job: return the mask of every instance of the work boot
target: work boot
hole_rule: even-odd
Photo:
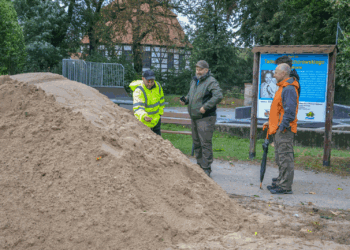
[[[203,169],[204,171],[208,176],[209,177],[210,177],[211,169],[209,168],[207,169]]]
[[[272,186],[274,187],[278,186],[277,185],[278,178],[272,178]]]
[[[270,190],[271,193],[274,194],[293,194],[293,191],[291,190],[286,190],[280,187],[276,187],[276,188]]]
[[[278,187],[276,185],[274,182],[272,185],[267,186],[267,188],[269,191]]]

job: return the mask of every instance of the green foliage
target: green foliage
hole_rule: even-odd
[[[245,99],[244,98],[243,89],[237,86],[233,86],[232,88],[225,91],[224,96],[224,97],[229,98]]]
[[[240,13],[235,21],[235,27],[240,28],[237,32],[239,44],[244,44],[245,46],[260,45],[301,45],[324,44],[335,44],[338,21],[344,32],[349,32],[350,28],[350,2],[347,0],[265,0],[261,1],[247,0],[239,0],[238,5]],[[347,97],[350,95],[349,64],[350,60],[349,47],[349,38],[345,38],[339,42],[339,53],[337,57],[336,72],[337,72],[336,85],[335,102],[346,104],[350,104]]]
[[[15,74],[22,69],[25,56],[24,43],[23,33],[21,28],[18,23],[17,18],[17,14],[15,10],[12,2],[8,0],[0,0],[0,75],[5,74]]]
[[[66,12],[65,5],[61,5],[59,1],[54,1],[46,0],[42,1],[36,0],[29,1],[25,0],[16,0],[13,2],[18,13],[18,18],[23,28],[26,46],[26,51],[27,55],[24,72],[49,71],[58,66],[62,59],[68,57],[68,42],[66,38],[67,30],[70,25],[71,18],[71,13]],[[70,37],[70,43],[75,40]]]
[[[336,87],[335,102],[343,104],[350,105],[350,98],[349,100],[350,92],[350,32],[343,35],[345,35],[344,39],[340,40],[338,45],[339,49],[339,52],[337,56],[336,73]]]
[[[166,73],[161,71],[160,69],[152,68],[152,69],[155,73],[156,77],[156,81],[160,83],[162,86],[165,95],[186,95],[189,91],[190,87],[190,83],[194,75],[192,70],[186,69],[183,70],[178,73],[177,73],[173,70],[168,70],[170,71]]]
[[[211,72],[219,82],[221,87],[225,90],[230,89],[234,86],[238,86],[242,88],[246,81],[250,82],[252,78],[252,62],[253,58],[251,53],[247,50],[238,48],[234,46],[234,33],[231,28],[232,27],[231,20],[227,18],[227,1],[197,1],[198,5],[193,9],[189,18],[192,25],[186,28],[193,47],[191,58],[191,68],[194,69],[197,61],[202,60],[206,60],[209,64]]]
[[[64,57],[61,48],[53,46],[52,44],[45,41],[34,41],[27,44],[26,48],[27,56],[26,64],[24,70],[26,72],[50,71],[50,68],[57,66],[61,62]]]
[[[239,0],[239,7],[241,12],[236,20],[236,26],[240,26],[238,33],[239,37],[239,41],[243,44],[250,45],[254,44],[265,45],[319,44],[335,44],[336,21],[333,19],[340,14],[336,11],[332,10],[330,1],[324,0],[271,0],[267,1]],[[344,14],[348,11],[343,12]]]
[[[345,16],[347,12],[350,16],[350,2],[346,0],[336,0],[338,1],[331,0],[327,0],[334,5],[332,5],[333,11],[338,12],[338,18],[334,17],[335,21],[345,18],[349,22],[340,22],[341,29],[337,31],[339,32],[338,45],[339,51],[337,55],[336,72],[336,87],[335,102],[350,105],[350,98],[349,100],[350,92],[350,22],[348,16]]]

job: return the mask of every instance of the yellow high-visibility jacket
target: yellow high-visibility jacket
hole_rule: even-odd
[[[133,92],[133,108],[134,114],[136,118],[147,126],[151,128],[155,127],[160,119],[160,116],[164,114],[164,95],[163,90],[160,84],[155,81],[155,83],[152,89],[148,89],[144,84],[142,80],[132,81],[129,86]],[[148,122],[144,120],[145,116],[152,118],[152,122]]]

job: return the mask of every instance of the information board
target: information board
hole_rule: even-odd
[[[328,54],[287,54],[292,59],[293,63],[292,69],[296,70],[300,78],[300,83],[301,91],[299,101],[298,120],[303,121],[325,122],[326,103],[328,71]],[[260,65],[259,86],[258,103],[257,118],[268,118],[268,115],[274,95],[278,88],[276,84],[276,80],[273,76],[276,65],[274,61],[285,54],[261,54]]]

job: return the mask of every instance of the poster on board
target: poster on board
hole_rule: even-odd
[[[328,54],[287,54],[292,59],[293,63],[292,69],[296,69],[297,72],[300,78],[300,83],[301,91],[299,100],[298,121],[306,121],[325,122],[326,114],[326,102],[328,71]],[[276,65],[274,61],[285,54],[261,54],[260,65],[259,85],[258,102],[258,118],[268,118],[268,115],[274,95],[278,88],[276,80],[273,76]]]

